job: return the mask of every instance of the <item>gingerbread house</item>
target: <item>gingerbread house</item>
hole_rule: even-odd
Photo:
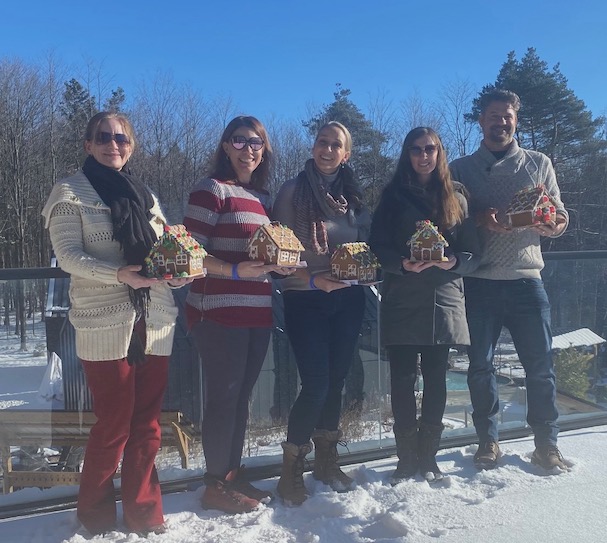
[[[145,261],[146,276],[169,279],[173,277],[184,277],[195,276],[203,274],[203,261],[207,254],[204,250],[186,229],[184,225],[175,225],[171,226],[165,225],[163,234],[154,245]]]
[[[334,278],[341,280],[354,280],[360,282],[373,282],[377,280],[377,271],[379,267],[379,262],[368,246],[366,242],[353,242],[339,245],[332,255],[330,260],[331,266],[331,273]]]
[[[548,195],[543,186],[531,187],[518,191],[514,196],[506,212],[510,221],[510,225],[514,228],[546,223],[550,221],[555,221],[556,217],[556,206],[554,200]]]
[[[300,265],[300,254],[304,251],[304,247],[291,229],[277,222],[261,225],[249,240],[248,249],[250,260],[256,260],[263,261],[267,264],[274,264],[287,267]]]
[[[434,224],[430,220],[416,221],[417,230],[406,244],[410,246],[410,260],[415,262],[418,261],[443,261],[447,260],[444,254],[444,249],[449,245],[447,241]]]

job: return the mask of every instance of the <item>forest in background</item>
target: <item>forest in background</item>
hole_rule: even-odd
[[[85,157],[81,141],[88,118],[100,110],[114,110],[126,113],[135,127],[137,146],[130,163],[131,170],[145,181],[159,196],[171,222],[180,222],[190,187],[205,174],[223,128],[234,115],[256,113],[243,111],[229,99],[207,98],[201,91],[175,82],[170,76],[159,75],[141,84],[134,96],[127,96],[121,87],[110,88],[102,72],[86,66],[87,77],[73,78],[55,58],[49,58],[45,65],[29,64],[17,59],[0,58],[0,268],[49,267],[51,248],[39,214],[54,182],[80,169]],[[327,120],[340,120],[352,131],[354,146],[351,162],[364,188],[367,204],[373,209],[392,174],[405,134],[414,126],[431,126],[440,134],[451,159],[474,152],[481,139],[477,121],[479,94],[488,87],[506,88],[519,94],[522,100],[517,133],[521,146],[546,153],[554,163],[563,199],[572,219],[564,236],[545,242],[544,251],[607,249],[607,157],[606,120],[602,117],[593,117],[582,100],[578,99],[558,65],[550,68],[531,47],[520,60],[512,51],[497,72],[496,79],[479,90],[463,79],[445,83],[435,101],[430,102],[415,93],[397,104],[380,92],[362,107],[351,100],[351,89],[337,82],[332,101],[302,120],[273,118],[260,119],[266,126],[275,153],[269,189],[274,194],[284,181],[297,175],[308,158],[316,129]],[[555,306],[555,321],[563,328],[585,324],[600,333],[607,333],[606,270],[603,262],[589,274],[582,262],[552,267],[546,285],[559,293],[558,285],[574,283]],[[43,306],[44,287],[31,282],[22,293],[14,283],[1,285],[5,318],[13,307],[21,315]]]

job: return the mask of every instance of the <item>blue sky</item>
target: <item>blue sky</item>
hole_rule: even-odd
[[[206,97],[231,97],[240,112],[258,116],[262,121],[272,114],[284,118],[305,119],[310,107],[317,108],[332,101],[336,82],[352,91],[351,98],[364,112],[372,97],[382,94],[396,104],[415,93],[431,101],[436,98],[442,84],[466,79],[480,90],[482,85],[493,82],[509,51],[514,50],[519,60],[531,45],[551,68],[558,62],[574,93],[583,100],[595,116],[607,113],[607,8],[604,0],[542,2],[521,0],[498,3],[481,0],[418,2],[407,0],[365,0],[245,1],[218,0],[90,2],[74,1],[25,0],[21,2],[3,2],[0,11],[0,58],[16,58],[40,64],[51,51],[61,63],[74,67],[66,76],[79,78],[87,64],[99,68],[112,89],[121,85],[129,96],[135,93],[138,85],[161,72],[200,91]]]

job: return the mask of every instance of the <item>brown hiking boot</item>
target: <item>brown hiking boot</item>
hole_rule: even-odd
[[[250,498],[256,500],[261,503],[267,504],[271,502],[274,496],[271,492],[259,489],[255,487],[249,482],[245,473],[245,466],[243,465],[238,469],[236,477],[232,484],[232,488]]]
[[[277,488],[277,492],[287,505],[300,505],[307,499],[308,495],[303,479],[305,456],[311,452],[313,444],[309,443],[300,446],[284,441],[281,445],[283,449],[283,458],[282,471]]]
[[[341,470],[338,462],[338,457],[337,446],[342,436],[341,431],[337,430],[332,431],[326,430],[316,430],[312,436],[312,440],[315,445],[315,454],[313,475],[314,479],[321,481],[329,486],[337,492],[345,492],[352,489],[354,482],[350,477]]]
[[[252,511],[261,505],[259,501],[249,497],[234,488],[233,482],[236,477],[238,470],[232,470],[224,480],[205,473],[204,479],[206,487],[200,503],[204,509],[216,509],[230,514],[247,513]]]
[[[568,470],[568,468],[561,453],[556,445],[548,444],[549,445],[537,446],[531,457],[531,462],[534,464],[539,466],[548,471],[550,471],[556,468],[563,471]]]
[[[484,469],[493,469],[497,467],[499,458],[501,457],[501,452],[497,441],[487,441],[479,444],[479,447],[474,456],[474,463],[477,469],[481,470]]]

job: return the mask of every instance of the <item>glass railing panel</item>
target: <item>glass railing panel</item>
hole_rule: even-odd
[[[69,280],[56,269],[36,270],[0,270],[0,294],[2,301],[2,325],[0,329],[0,456],[2,460],[0,508],[41,499],[37,488],[46,488],[44,496],[73,498],[77,491],[77,484],[88,431],[94,422],[91,400],[74,346],[74,332],[67,317]],[[605,346],[607,311],[607,255],[548,255],[544,278],[553,308],[553,330],[557,339],[567,333],[573,347],[557,352],[558,408],[563,429],[607,422],[607,355]],[[378,289],[365,287],[367,306],[353,363],[344,391],[342,425],[348,449],[340,449],[340,456],[348,462],[394,454],[389,369],[379,336]],[[156,458],[161,479],[166,483],[179,480],[198,481],[205,468],[200,439],[200,427],[203,381],[198,356],[180,311],[163,409],[163,445]],[[264,365],[250,401],[250,421],[246,436],[243,462],[261,475],[276,474],[281,458],[280,442],[285,440],[289,410],[300,388],[297,369],[282,319],[282,301],[279,286],[275,285],[274,308],[275,326]],[[495,359],[501,406],[499,417],[501,436],[528,435],[524,373],[507,329],[499,338]],[[465,347],[451,351],[444,438],[446,444],[476,443],[471,417],[472,411],[466,383],[467,356]],[[174,291],[179,306],[183,308],[184,290]],[[423,380],[419,379],[418,407],[423,396]]]

